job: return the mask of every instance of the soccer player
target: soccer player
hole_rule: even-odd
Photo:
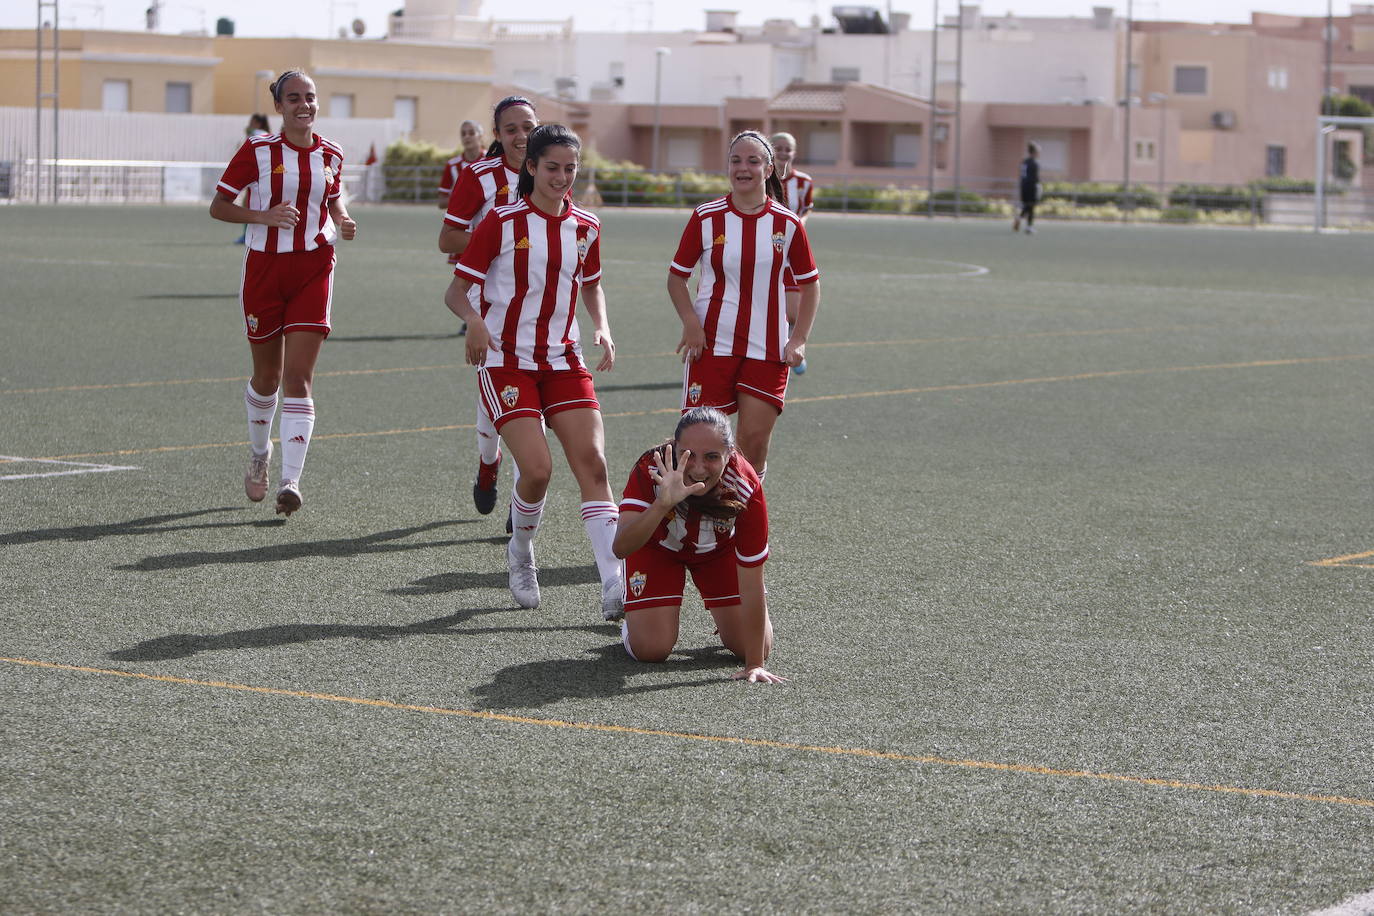
[[[744,131],[735,137],[729,146],[728,174],[731,190],[726,197],[704,203],[693,211],[669,269],[668,292],[684,330],[677,348],[685,363],[682,410],[705,405],[738,415],[738,451],[764,476],[772,431],[783,409],[789,368],[801,363],[819,304],[819,276],[801,219],[781,202],[781,190],[774,172],[772,146],[757,131]],[[783,300],[784,274],[789,267],[800,288],[797,320],[789,331]],[[700,268],[695,296],[689,291],[688,278]]]
[[[624,593],[622,564],[612,550],[618,511],[609,486],[604,450],[604,430],[592,378],[583,360],[575,308],[578,292],[594,326],[593,341],[603,349],[597,371],[611,370],[615,356],[600,279],[600,224],[596,217],[566,199],[577,175],[581,144],[575,133],[560,125],[544,125],[530,132],[514,204],[495,208],[482,220],[466,245],[445,298],[447,306],[470,326],[465,349],[468,363],[478,367],[479,398],[489,418],[513,455],[518,471],[512,494],[513,531],[507,550],[510,589],[518,607],[535,608],[541,602],[532,542],[541,520],[553,464],[543,423],[556,433],[580,490],[582,515],[601,579],[603,618],[614,621],[623,615]],[[473,308],[469,294],[472,283],[482,284],[480,312]]]
[[[484,157],[483,142],[483,126],[474,120],[464,120],[460,126],[461,151],[445,163],[438,188],[438,206],[446,211],[459,174],[463,169]],[[455,257],[450,263],[456,263]]]
[[[454,264],[470,242],[473,231],[493,208],[516,202],[519,175],[524,163],[528,138],[539,122],[532,102],[522,96],[508,96],[495,105],[493,117],[496,138],[485,157],[461,170],[450,196],[438,244],[441,251],[452,255]],[[476,426],[479,465],[473,488],[474,506],[480,514],[491,514],[496,504],[498,474],[502,456],[498,434],[485,410],[479,392]],[[469,293],[474,312],[481,307],[480,288],[472,286]]]
[[[271,86],[275,109],[283,118],[281,133],[249,137],[226,167],[210,207],[212,218],[248,225],[241,298],[254,371],[245,392],[251,454],[244,484],[248,499],[261,502],[268,491],[272,425],[281,392],[281,474],[275,512],[288,516],[302,506],[300,479],[316,419],[312,394],[313,373],[322,344],[330,331],[336,239],[354,240],[357,228],[342,199],[342,151],[336,144],[312,132],[318,109],[316,87],[309,75],[294,69],[283,73]],[[243,190],[250,191],[246,207],[234,201]]]
[[[793,168],[797,149],[796,137],[786,132],[778,132],[769,139],[774,150],[775,168],[785,193],[784,202],[799,217],[804,225],[812,209],[815,183],[811,176]],[[786,311],[789,328],[795,325],[800,298],[800,288],[789,271],[785,276],[785,293]],[[798,375],[806,373],[807,364],[804,357],[799,363],[791,368]]]
[[[1033,141],[1028,144],[1028,155],[1021,162],[1019,172],[1019,191],[1021,208],[1013,223],[1013,231],[1019,231],[1023,218],[1025,221],[1025,232],[1033,235],[1034,210],[1041,197],[1041,187],[1039,175],[1038,156],[1040,152],[1039,144]]]
[[[677,642],[686,575],[689,571],[726,647],[745,662],[733,678],[774,684],[786,680],[764,669],[774,638],[765,600],[763,565],[768,555],[768,518],[762,483],[752,466],[735,448],[727,416],[713,408],[699,406],[681,415],[672,442],[645,452],[637,462],[624,489],[614,547],[616,555],[626,558],[627,588],[621,639],[629,655],[643,662],[665,661]]]

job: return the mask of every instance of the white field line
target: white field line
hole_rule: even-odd
[[[1333,907],[1310,912],[1307,916],[1369,916],[1374,913],[1374,890],[1350,898]]]
[[[36,459],[13,456],[0,455],[0,463],[32,463],[67,466],[74,469],[22,474],[0,475],[0,481],[18,480],[108,472],[140,470],[138,467],[88,463],[50,459]]]

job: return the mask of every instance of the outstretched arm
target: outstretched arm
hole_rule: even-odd
[[[741,645],[729,647],[744,657],[745,665],[743,669],[733,674],[732,679],[745,680],[751,683],[781,683],[787,679],[765,670],[764,665],[771,650],[772,638],[772,625],[767,611],[764,585],[763,564],[755,566],[739,566],[738,573],[741,599],[738,632]]]
[[[656,452],[649,473],[657,489],[654,503],[645,511],[627,511],[620,514],[617,530],[612,547],[616,558],[626,558],[648,542],[663,519],[674,512],[678,503],[687,498],[705,492],[705,484],[701,482],[689,483],[686,479],[687,460],[690,450],[684,452],[680,459],[675,460],[673,445],[669,444],[663,450]]]

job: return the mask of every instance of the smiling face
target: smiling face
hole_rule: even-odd
[[[563,199],[572,187],[577,175],[579,160],[578,150],[570,146],[555,143],[544,147],[537,160],[526,161],[525,168],[534,178],[533,198],[536,206],[548,213],[557,214],[561,212]]]
[[[302,75],[291,77],[280,89],[280,100],[275,101],[275,109],[283,118],[283,132],[290,136],[308,138],[311,134],[318,110],[318,104],[315,85],[309,77]]]
[[[501,112],[497,124],[497,133],[508,163],[517,168],[523,165],[525,159],[528,136],[539,124],[535,113],[528,105],[510,105]]]
[[[751,199],[761,198],[765,192],[765,182],[773,171],[768,151],[760,140],[753,137],[745,137],[738,140],[730,147],[728,173],[732,191],[736,196]]]
[[[792,164],[796,152],[794,142],[785,135],[776,138],[772,141],[775,165],[780,174],[786,173]]]
[[[686,478],[688,483],[705,483],[705,492],[709,493],[719,482],[730,457],[730,450],[718,431],[710,423],[697,423],[682,430],[676,444],[680,467],[685,452],[690,452],[685,461]]]

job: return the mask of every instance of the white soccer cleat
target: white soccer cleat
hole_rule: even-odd
[[[524,554],[517,551],[513,539],[508,545],[507,553],[508,557],[509,587],[516,604],[522,609],[534,609],[540,605],[540,591],[532,547]]]
[[[303,500],[298,482],[294,480],[283,480],[277,494],[275,510],[277,514],[289,516],[301,508]]]
[[[602,603],[603,619],[607,621],[617,621],[623,619],[625,612],[624,608],[625,600],[625,586],[623,578],[617,577],[602,584]]]
[[[244,486],[247,497],[254,502],[260,502],[265,498],[269,484],[269,464],[272,454],[272,447],[269,441],[267,451],[260,455],[250,450],[250,463],[244,478]]]

